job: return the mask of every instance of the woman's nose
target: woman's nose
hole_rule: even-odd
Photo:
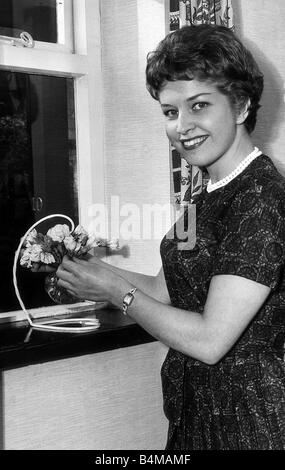
[[[189,112],[180,112],[177,121],[177,129],[176,127],[177,133],[184,135],[188,133],[187,132],[194,129],[195,128],[195,124],[193,119],[193,115],[192,117]]]

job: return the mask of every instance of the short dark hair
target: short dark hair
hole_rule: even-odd
[[[263,89],[263,76],[251,53],[230,29],[224,26],[203,24],[199,25],[185,26],[167,35],[159,44],[155,51],[149,53],[147,57],[146,78],[147,88],[153,98],[157,100],[165,81],[188,80],[196,79],[204,81],[209,80],[215,84],[220,92],[228,96],[231,103],[239,109],[250,99],[249,113],[245,122],[245,127],[249,133],[253,131],[256,123],[257,111],[260,107],[259,103]]]

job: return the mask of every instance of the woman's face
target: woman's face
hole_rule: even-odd
[[[222,156],[230,152],[237,139],[237,124],[240,123],[236,112],[230,102],[228,97],[222,94],[214,84],[194,79],[190,81],[179,80],[165,83],[159,95],[159,99],[162,110],[165,116],[166,130],[167,135],[171,143],[186,161],[190,164],[208,168],[208,170],[213,169],[220,165],[218,162]]]

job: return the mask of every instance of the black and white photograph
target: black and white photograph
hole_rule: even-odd
[[[0,0],[0,453],[5,459],[6,451],[60,451],[66,451],[71,463],[98,465],[114,465],[124,469],[132,465],[191,465],[207,458],[230,463],[240,456],[256,455],[256,459],[276,455],[259,451],[285,451],[285,98],[285,4],[284,0],[55,0]]]

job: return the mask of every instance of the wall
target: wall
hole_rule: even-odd
[[[163,449],[166,441],[167,423],[163,414],[160,375],[160,367],[166,353],[166,347],[156,342],[131,348],[116,350],[105,353],[68,359],[3,372],[4,449]],[[104,91],[104,133],[105,179],[106,189],[105,200],[110,209],[110,196],[119,196],[121,206],[127,203],[135,204],[141,217],[142,204],[170,204],[169,146],[164,130],[162,114],[158,105],[149,95],[145,87],[146,53],[155,48],[158,42],[165,34],[165,9],[164,0],[101,0],[102,38],[102,56]],[[111,262],[126,268],[152,274],[157,272],[161,264],[159,250],[160,238],[146,240],[142,238],[120,243],[126,245],[125,255],[113,256]],[[96,114],[96,103],[92,103],[92,111]],[[94,140],[99,131],[94,129]]]
[[[138,346],[35,365],[3,372],[4,414],[4,449],[45,450],[99,450],[164,449],[166,441],[167,423],[163,414],[160,377],[160,367],[165,355],[166,349],[158,341]]]
[[[145,70],[147,53],[155,48],[160,40],[165,36],[165,0],[103,0],[101,10],[103,76],[104,82],[104,104],[106,196],[107,207],[111,208],[111,196],[119,196],[120,209],[125,204],[135,204],[129,207],[130,213],[121,214],[120,224],[128,221],[138,228],[138,235],[132,240],[120,239],[126,256],[113,256],[111,262],[124,268],[143,272],[149,274],[156,274],[161,264],[159,250],[160,241],[165,232],[153,239],[142,237],[143,224],[142,215],[142,204],[170,204],[169,150],[161,111],[158,103],[151,98],[145,87]],[[113,224],[116,218],[112,216]]]
[[[285,157],[284,153],[285,143],[284,95],[285,61],[284,51],[285,35],[284,23],[285,15],[285,4],[284,0],[252,0],[233,0],[234,13],[237,32],[253,53],[260,67],[264,74],[265,84],[264,92],[261,103],[263,107],[259,110],[257,127],[253,135],[254,142],[266,153],[273,159],[280,172],[285,175]]]

